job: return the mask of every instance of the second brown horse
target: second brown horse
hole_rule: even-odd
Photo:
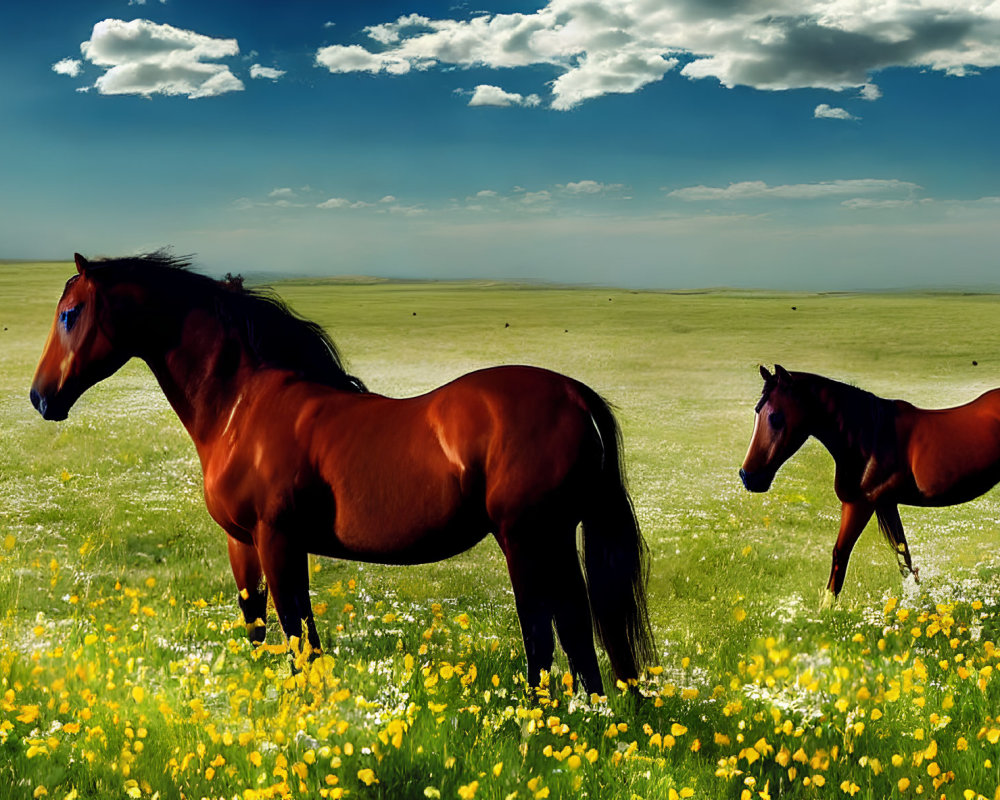
[[[842,504],[840,530],[835,544],[827,590],[828,601],[841,592],[852,548],[873,514],[896,554],[902,573],[916,575],[898,511],[898,504],[933,507],[953,505],[975,499],[1000,482],[1000,389],[991,390],[965,405],[941,410],[920,409],[905,401],[885,399],[858,388],[814,374],[789,372],[776,364],[774,375],[761,366],[764,388],[756,409],[753,435],[740,474],[746,488],[757,493],[767,491],[779,467],[801,447],[810,435],[817,437],[836,461],[835,491]]]

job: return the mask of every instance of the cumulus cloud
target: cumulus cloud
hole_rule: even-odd
[[[910,195],[922,188],[915,183],[891,179],[852,179],[802,184],[791,184],[772,186],[762,181],[752,181],[732,183],[725,187],[711,187],[702,185],[669,191],[668,196],[687,201],[723,201],[768,198],[787,199],[816,199],[848,195],[865,195],[891,193]]]
[[[632,93],[674,71],[688,78],[713,78],[728,87],[740,85],[769,90],[800,88],[858,89],[864,99],[876,99],[881,93],[869,79],[872,72],[893,67],[927,68],[958,76],[1000,65],[1000,7],[995,3],[960,3],[953,0],[910,0],[904,3],[863,3],[856,0],[682,0],[666,3],[655,0],[552,0],[533,13],[483,13],[470,19],[434,19],[414,13],[364,29],[372,45],[334,45],[317,51],[316,62],[334,72],[406,73],[411,69],[463,67],[514,68],[547,64],[559,73],[552,83],[551,107],[567,111],[585,101],[611,93]]]
[[[882,92],[879,86],[873,83],[865,83],[860,89],[860,96],[864,99],[870,101],[876,100],[882,97]]]
[[[404,74],[410,71],[412,64],[410,60],[390,54],[374,54],[357,45],[349,46],[331,46],[320,49],[316,55],[316,64],[327,68],[331,73],[368,72],[374,74],[385,72],[391,74]]]
[[[814,118],[827,119],[854,120],[859,119],[843,108],[837,107],[833,107],[825,103],[817,105],[814,111]]]
[[[481,84],[475,87],[468,105],[473,106],[494,106],[498,107],[521,106],[533,107],[540,105],[541,99],[537,94],[524,95],[508,92],[497,86]]]
[[[76,77],[82,70],[82,62],[78,59],[64,58],[52,64],[52,70],[57,73],[67,75],[71,77]]]
[[[253,64],[250,68],[250,77],[256,79],[264,79],[277,80],[286,74],[286,70],[263,66],[259,64]]]
[[[587,179],[575,182],[570,182],[559,187],[569,194],[580,195],[593,195],[602,193],[619,191],[624,188],[624,185],[619,183],[613,184],[608,184],[592,180]]]
[[[243,85],[225,65],[213,61],[239,53],[236,39],[218,39],[168,25],[137,18],[128,22],[116,19],[106,19],[94,25],[91,38],[80,45],[84,58],[96,65],[107,68],[93,85],[101,94],[134,94],[148,96],[155,94],[186,95],[190,98],[209,97],[244,89]]]

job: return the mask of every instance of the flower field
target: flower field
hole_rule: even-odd
[[[991,497],[953,509],[901,510],[923,583],[901,582],[892,555],[872,529],[861,538],[839,607],[817,612],[836,530],[831,461],[812,444],[782,470],[770,494],[751,498],[737,484],[736,471],[751,430],[757,363],[783,363],[856,380],[868,389],[933,405],[959,401],[1000,382],[983,353],[962,349],[986,338],[995,314],[993,298],[776,296],[721,294],[684,296],[482,286],[285,284],[278,288],[299,310],[329,326],[355,371],[379,391],[398,395],[422,390],[481,364],[521,361],[549,365],[588,381],[619,406],[637,511],[652,552],[651,610],[661,661],[636,686],[608,686],[607,697],[586,697],[573,683],[562,656],[539,691],[525,685],[523,651],[501,555],[490,540],[450,562],[402,569],[314,559],[311,586],[324,653],[316,659],[283,642],[272,612],[267,644],[252,649],[239,615],[223,539],[203,508],[196,455],[144,367],[135,364],[86,395],[63,424],[44,423],[30,409],[25,394],[67,266],[0,265],[0,321],[6,346],[0,354],[0,480],[0,798],[545,798],[1000,798],[1000,591],[996,500]]]

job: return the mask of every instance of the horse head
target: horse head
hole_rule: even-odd
[[[131,354],[118,345],[111,304],[100,286],[91,264],[81,255],[75,254],[77,273],[67,283],[57,306],[54,320],[43,352],[35,372],[30,393],[31,404],[47,420],[63,420],[74,403],[91,386],[109,376],[126,363]]]
[[[751,492],[766,492],[769,488],[779,467],[804,444],[809,435],[806,415],[794,377],[779,365],[775,365],[775,371],[773,375],[762,365],[760,371],[764,384],[761,397],[755,408],[755,419],[753,433],[747,453],[739,473],[745,487]]]

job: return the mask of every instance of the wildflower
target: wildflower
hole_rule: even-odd
[[[904,792],[910,785],[910,780],[905,777],[899,779],[897,783],[897,787],[899,792]]]
[[[371,786],[373,783],[377,783],[378,781],[373,770],[369,768],[365,768],[358,771],[357,778],[367,786]]]
[[[438,800],[442,797],[440,791],[436,788],[431,786],[426,786],[423,792],[424,796],[430,800]]]
[[[474,797],[478,788],[478,781],[473,780],[470,784],[458,786],[458,796],[463,800],[472,800]]]

